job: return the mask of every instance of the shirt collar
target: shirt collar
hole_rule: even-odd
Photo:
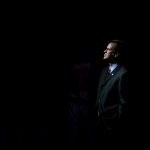
[[[112,63],[114,64],[110,64],[109,69],[111,73],[118,65],[117,63]]]

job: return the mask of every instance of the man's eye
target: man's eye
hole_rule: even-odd
[[[113,49],[106,48],[108,49],[105,50],[113,51]]]

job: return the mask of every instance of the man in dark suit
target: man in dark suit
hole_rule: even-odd
[[[119,136],[123,136],[126,131],[127,122],[127,118],[128,90],[128,86],[127,88],[128,80],[128,73],[127,69],[123,65],[123,58],[125,50],[125,46],[123,41],[117,40],[113,40],[108,43],[108,44],[104,52],[103,60],[105,60],[107,67],[103,69],[100,75],[97,94],[97,103],[96,101],[97,106],[98,126],[99,131],[98,134],[98,142],[99,144],[100,140],[104,143],[109,141],[110,142],[117,141],[122,138]]]

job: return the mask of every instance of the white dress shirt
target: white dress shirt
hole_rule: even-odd
[[[110,73],[119,65],[116,63],[114,64],[110,64],[109,68],[110,72]]]

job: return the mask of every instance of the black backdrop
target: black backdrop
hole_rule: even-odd
[[[4,33],[3,40],[4,48],[2,62],[2,73],[3,77],[1,107],[1,125],[2,127],[0,132],[1,143],[50,143],[50,138],[57,142],[66,142],[67,122],[66,92],[65,86],[68,81],[68,75],[73,63],[85,61],[94,61],[101,58],[103,49],[108,40],[116,38],[120,38],[126,41],[129,47],[129,54],[128,58],[129,62],[128,66],[131,72],[131,88],[132,106],[131,120],[133,124],[133,129],[139,133],[142,130],[136,129],[139,123],[143,123],[145,117],[138,117],[142,114],[147,115],[144,95],[145,95],[145,89],[143,90],[143,73],[137,71],[139,68],[144,67],[146,63],[147,47],[145,44],[149,41],[145,39],[145,33],[147,33],[148,28],[141,27],[135,28],[139,22],[135,18],[134,22],[129,21],[131,16],[125,13],[122,17],[113,18],[117,13],[113,15],[105,15],[101,12],[85,13],[84,11],[77,14],[73,11],[71,14],[66,12],[53,15],[41,15],[38,13],[32,13],[32,15],[24,13],[18,14],[10,14],[6,22],[4,22]],[[137,93],[144,103],[139,112],[140,100],[136,99]],[[144,61],[141,61],[141,57],[145,57]]]

